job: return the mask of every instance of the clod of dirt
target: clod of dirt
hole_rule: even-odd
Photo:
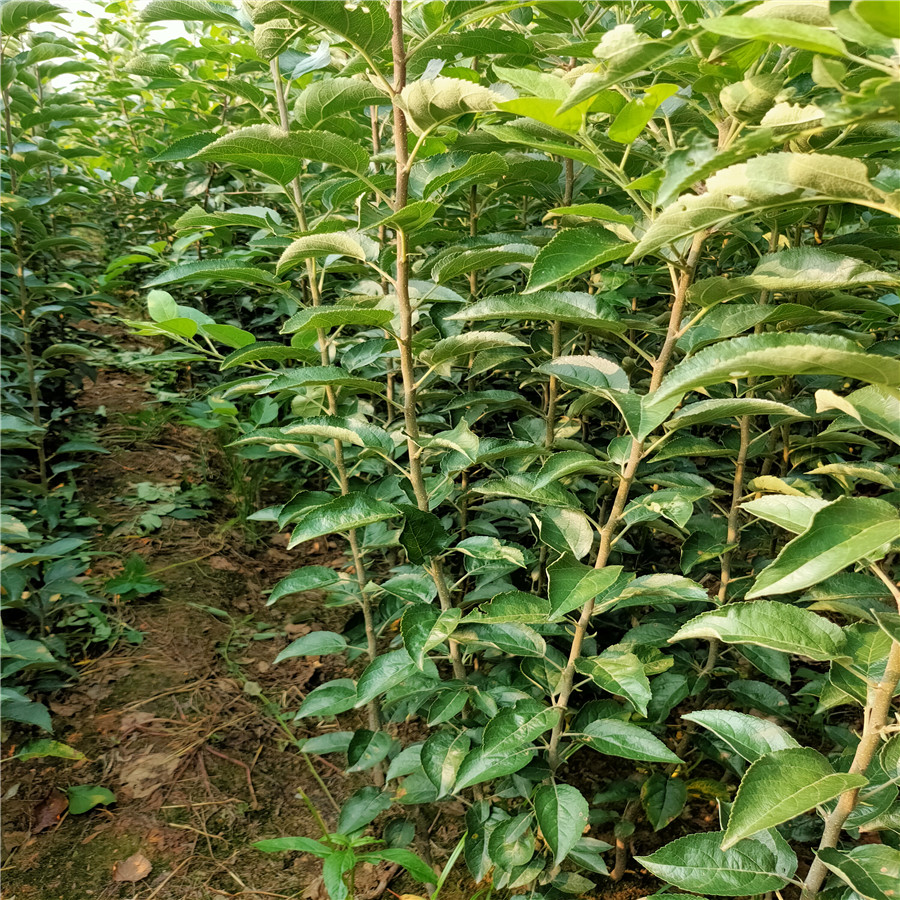
[[[116,862],[113,868],[113,880],[117,882],[136,882],[146,877],[152,871],[152,865],[148,859],[140,853],[135,853],[124,861]]]
[[[56,825],[65,811],[68,807],[68,797],[54,788],[36,807],[34,811],[35,820],[31,829],[32,833],[36,834]]]

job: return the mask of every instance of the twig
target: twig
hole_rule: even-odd
[[[216,839],[228,843],[227,839],[219,835],[212,834],[204,830],[195,828],[195,827],[184,824],[176,823],[167,823],[167,827],[190,831],[208,838]]]

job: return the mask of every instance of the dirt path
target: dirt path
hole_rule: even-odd
[[[234,515],[215,434],[176,423],[155,405],[144,379],[122,372],[101,372],[78,400],[82,408],[104,409],[109,419],[100,436],[110,454],[96,457],[80,480],[88,511],[103,523],[92,573],[105,579],[121,570],[123,561],[136,554],[164,588],[153,595],[117,605],[116,614],[140,636],[80,661],[76,686],[50,698],[57,738],[81,751],[88,759],[75,763],[50,758],[4,763],[4,896],[10,900],[83,900],[88,897],[169,900],[230,897],[323,898],[317,860],[295,854],[264,855],[249,846],[256,839],[288,835],[318,836],[318,829],[296,791],[300,784],[331,827],[337,822],[334,807],[271,712],[280,709],[289,722],[306,692],[334,674],[355,675],[341,657],[291,660],[274,667],[274,657],[292,638],[323,626],[313,597],[265,607],[264,592],[282,576],[302,564],[344,566],[347,562],[336,548],[322,543],[287,554],[282,535],[269,536],[252,545],[230,520]],[[205,485],[215,488],[210,514],[185,520],[164,516],[159,530],[136,534],[135,519],[153,504],[135,504],[135,486],[149,484],[161,491]],[[117,803],[79,815],[59,814],[67,787],[98,784],[115,792]],[[315,769],[337,803],[366,782],[364,774],[347,777],[325,759],[316,758]],[[153,868],[136,882],[114,880],[132,873],[122,862],[140,853]],[[380,885],[384,871],[362,872],[359,896]],[[347,612],[335,609],[324,627],[340,627]],[[311,734],[302,721],[293,733],[300,739]]]

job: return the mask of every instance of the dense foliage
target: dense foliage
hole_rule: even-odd
[[[364,829],[391,807],[465,803],[464,861],[482,890],[554,898],[584,894],[636,861],[668,885],[709,896],[758,896],[785,889],[843,899],[888,900],[900,871],[900,745],[893,704],[900,675],[900,593],[891,574],[898,545],[900,378],[898,327],[898,18],[888,0],[724,2],[385,2],[151,0],[141,14],[117,2],[96,37],[40,33],[59,12],[45,0],[5,0],[2,10],[6,133],[4,260],[7,361],[4,436],[17,442],[6,459],[11,529],[37,549],[10,557],[3,599],[19,611],[40,568],[54,595],[68,546],[45,542],[76,509],[52,486],[86,442],[46,443],[65,407],[53,401],[54,385],[79,370],[45,362],[79,352],[56,333],[120,277],[142,279],[146,314],[121,309],[138,334],[172,342],[153,362],[206,380],[195,414],[229,432],[234,453],[285,489],[284,502],[251,515],[291,531],[290,548],[332,533],[344,536],[349,570],[304,565],[272,587],[269,602],[312,589],[353,612],[343,633],[315,631],[294,641],[279,658],[346,653],[360,674],[323,683],[290,713],[308,724],[338,716],[351,726],[309,738],[305,753],[345,755],[348,771],[370,771],[373,781],[345,803],[336,833],[273,838],[259,847],[321,855],[331,898],[349,897],[358,860],[396,861],[425,883],[439,878],[407,849],[372,844]],[[114,198],[121,254],[85,277],[62,266],[69,226],[105,197]],[[11,642],[5,674],[53,650],[38,629]],[[680,817],[694,800],[718,801],[718,828],[692,834]],[[183,21],[189,34],[159,43],[152,22]],[[392,724],[415,720],[422,739],[401,746]],[[665,833],[650,849],[631,841],[637,828]],[[7,701],[23,722],[35,704],[20,693]],[[62,75],[76,79],[77,92],[49,87]]]

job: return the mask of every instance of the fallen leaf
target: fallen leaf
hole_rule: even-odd
[[[68,797],[60,791],[53,789],[34,809],[35,822],[31,829],[33,834],[39,833],[57,824],[68,807]]]
[[[86,688],[83,693],[93,700],[102,700],[107,698],[112,692],[112,687],[104,684],[95,684]]]
[[[326,890],[323,879],[319,877],[309,884],[302,895],[303,900],[328,900],[329,896]]]
[[[119,772],[119,777],[126,793],[136,800],[148,797],[164,784],[177,768],[179,763],[179,757],[166,753],[151,753],[144,756],[129,760],[122,765]]]
[[[142,711],[136,711],[124,715],[121,720],[119,727],[120,732],[127,734],[134,730],[138,727],[156,721],[156,717],[153,713]]]
[[[3,833],[3,842],[6,847],[10,849],[20,846],[25,843],[31,833],[27,831],[7,831]]]
[[[140,853],[135,853],[130,857],[123,861],[115,863],[113,869],[113,880],[117,882],[136,882],[146,877],[152,871],[152,866],[148,859]]]
[[[214,556],[207,560],[211,569],[223,571],[239,571],[239,567],[222,556]]]

